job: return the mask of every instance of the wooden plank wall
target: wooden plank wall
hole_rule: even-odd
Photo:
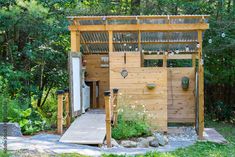
[[[195,98],[194,94],[195,84],[195,69],[192,67],[185,67],[183,68],[168,68],[168,122],[177,123],[194,123],[195,121]],[[190,77],[189,88],[187,91],[184,91],[181,86],[181,78],[184,76]],[[173,95],[173,102],[172,99],[172,93]],[[171,86],[172,84],[172,88],[171,90]]]
[[[119,88],[121,94],[130,96],[131,104],[141,104],[145,105],[149,121],[151,126],[155,129],[163,131],[167,131],[167,69],[162,67],[157,68],[155,67],[140,67],[140,53],[126,53],[126,65],[124,62],[124,53],[120,52],[116,53],[110,53],[110,89],[115,88]],[[150,90],[146,87],[147,83],[154,83],[158,86],[154,89]],[[124,67],[128,72],[128,76],[124,79],[120,73]]]
[[[109,68],[107,67],[105,68],[100,66],[101,64],[101,58],[102,56],[106,56],[108,55],[103,55],[91,54],[89,55],[85,55],[84,58],[87,61],[86,68],[87,75],[86,80],[99,80],[99,101],[98,108],[104,108],[104,91],[109,90]]]

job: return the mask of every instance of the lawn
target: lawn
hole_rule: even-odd
[[[221,122],[206,121],[206,127],[211,127],[216,128],[216,130],[220,132],[229,142],[230,143],[225,145],[219,144],[217,144],[209,142],[198,142],[194,145],[187,148],[177,150],[172,152],[164,153],[150,152],[144,155],[139,155],[136,157],[235,157],[235,125],[230,124]],[[81,155],[77,154],[65,154],[61,156],[81,157]],[[125,157],[124,155],[120,156],[116,155],[103,155],[103,157]]]

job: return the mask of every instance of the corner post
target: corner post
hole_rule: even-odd
[[[117,120],[118,116],[117,109],[118,109],[117,104],[118,90],[119,89],[115,88],[113,90],[113,99],[114,97],[113,104],[113,123],[115,127],[117,124]]]
[[[76,30],[71,30],[71,52],[80,52],[80,32]]]
[[[58,103],[57,114],[57,133],[59,134],[63,134],[63,97],[64,91],[62,90],[58,90],[56,93],[58,97],[57,99]]]
[[[199,76],[199,89],[198,87],[199,95],[199,112],[198,110],[199,114],[199,130],[198,135],[199,133],[199,139],[203,140],[204,123],[204,62],[202,54],[202,30],[198,30],[198,42],[200,46],[199,45],[198,52],[198,58],[199,62],[198,66]]]
[[[106,138],[107,146],[108,148],[112,147],[111,142],[111,111],[110,96],[110,91],[105,91],[104,93],[105,105],[106,121]]]
[[[113,52],[113,31],[109,30],[108,32],[109,42],[109,52]]]
[[[71,122],[70,108],[69,97],[69,89],[66,89],[64,90],[65,94],[65,104],[66,116],[67,114],[66,119],[66,127],[68,128],[70,126]]]

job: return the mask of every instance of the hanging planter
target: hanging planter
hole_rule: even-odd
[[[151,90],[155,88],[156,86],[156,84],[154,83],[149,83],[146,85],[149,90]]]

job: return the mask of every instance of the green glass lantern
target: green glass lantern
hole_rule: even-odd
[[[182,77],[181,83],[183,90],[187,90],[189,87],[189,77],[183,76],[185,77]]]

